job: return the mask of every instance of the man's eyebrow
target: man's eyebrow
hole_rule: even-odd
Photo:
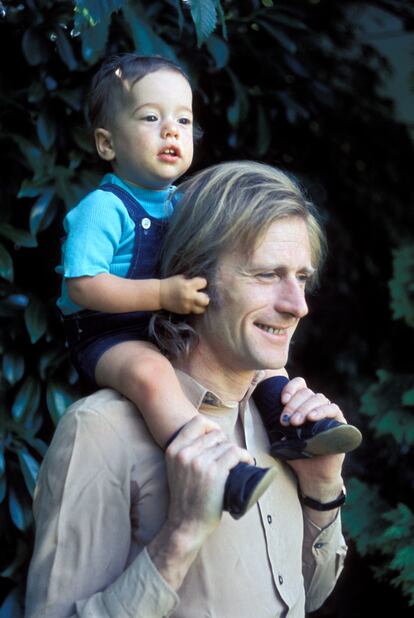
[[[252,272],[268,271],[271,272],[282,272],[286,271],[290,269],[288,265],[282,264],[277,264],[263,263],[259,264],[257,263],[255,264],[245,265],[245,270]],[[311,266],[307,266],[296,268],[296,272],[304,274],[311,276],[316,273],[316,269]]]

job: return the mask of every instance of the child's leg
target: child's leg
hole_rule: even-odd
[[[113,388],[121,393],[135,404],[143,415],[152,435],[158,444],[164,448],[173,435],[195,416],[198,412],[191,404],[184,394],[171,364],[158,350],[155,346],[147,342],[139,341],[127,341],[116,345],[105,352],[98,361],[95,372],[96,383],[100,386],[105,386]]]
[[[117,344],[105,352],[98,361],[95,371],[95,378],[98,385],[113,387],[137,405],[143,415],[152,435],[159,445],[164,448],[175,434],[198,413],[184,395],[173,368],[167,359],[150,342],[130,341]],[[222,506],[236,519],[245,514],[258,500],[275,478],[276,468],[262,468],[241,462],[230,471],[226,484]],[[216,426],[212,423],[211,429]]]

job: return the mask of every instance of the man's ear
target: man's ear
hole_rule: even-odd
[[[115,157],[115,152],[111,132],[105,129],[101,128],[97,128],[94,132],[95,142],[96,148],[99,156],[106,161],[112,161]]]

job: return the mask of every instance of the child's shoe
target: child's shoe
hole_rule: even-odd
[[[223,502],[223,510],[228,511],[234,519],[239,519],[254,505],[267,489],[274,479],[276,475],[276,469],[271,467],[269,468],[264,468],[241,462],[230,470],[225,486]],[[165,448],[174,440],[182,428],[179,428],[168,441]]]
[[[238,519],[244,515],[258,500],[267,489],[274,479],[276,474],[276,468],[263,468],[242,462],[231,469],[228,476],[225,487],[223,510],[227,510],[234,519]]]
[[[257,405],[270,440],[270,453],[275,457],[284,460],[308,458],[318,455],[322,455],[348,452],[358,447],[362,439],[362,435],[356,427],[328,418],[313,422],[308,420],[302,426],[284,426],[280,424],[280,415],[284,405],[280,402],[281,393],[288,379],[282,376],[278,376],[262,381],[256,388],[253,396]]]

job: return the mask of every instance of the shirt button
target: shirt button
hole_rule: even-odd
[[[272,517],[271,515],[267,515],[267,520],[270,525],[272,522]]]
[[[151,227],[151,223],[150,219],[145,217],[145,218],[142,219],[141,224],[143,229],[146,230],[150,228]]]
[[[282,585],[284,580],[283,579],[282,575],[280,575],[278,576],[279,584]]]

